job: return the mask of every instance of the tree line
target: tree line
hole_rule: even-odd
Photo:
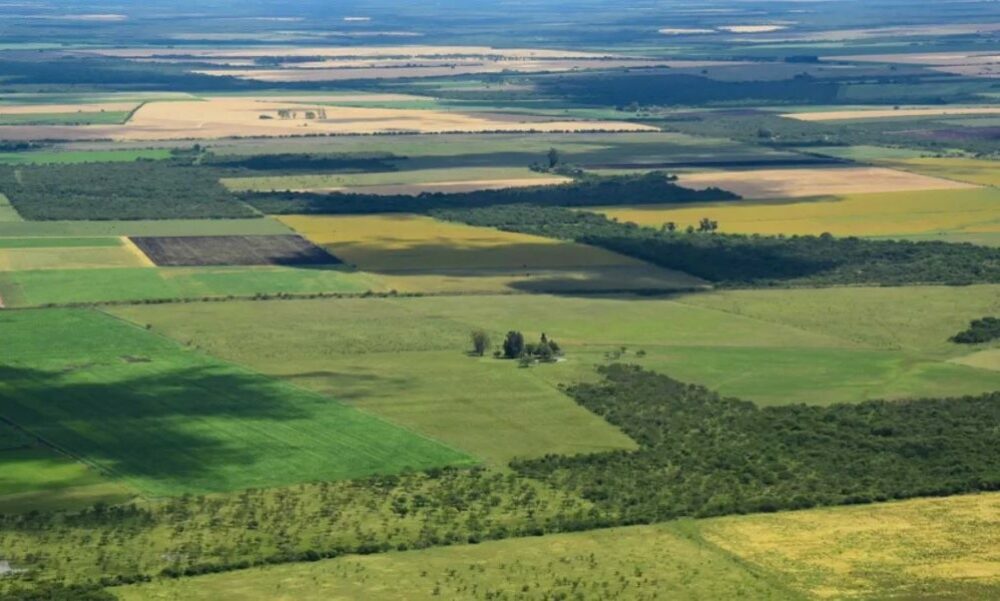
[[[617,222],[596,213],[522,204],[471,209],[438,210],[431,213],[435,217],[479,226],[573,241],[600,247],[665,267],[689,273],[721,286],[744,287],[763,287],[781,285],[898,285],[924,283],[957,285],[1000,282],[1000,249],[966,244],[863,239],[854,237],[838,238],[828,234],[817,236],[769,236],[714,233],[717,225],[708,220],[706,231],[687,233]]]

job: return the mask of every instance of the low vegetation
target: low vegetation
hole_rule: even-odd
[[[975,344],[989,342],[1000,338],[1000,318],[994,317],[984,317],[972,321],[968,329],[960,332],[951,338],[951,341],[960,344]]]

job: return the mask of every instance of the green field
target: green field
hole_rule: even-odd
[[[89,111],[62,113],[3,114],[0,106],[0,125],[7,126],[66,125],[101,125],[120,124],[124,123],[131,113],[127,111]]]
[[[230,490],[320,480],[333,480],[473,461],[468,456],[384,422],[335,401],[220,362],[114,318],[87,310],[7,311],[0,318],[8,358],[1,364],[0,413],[32,434],[83,459],[103,473],[120,479],[151,495]],[[60,339],[58,347],[48,343]]]
[[[239,192],[256,191],[260,192],[273,191],[339,188],[341,187],[362,188],[370,186],[403,185],[489,180],[528,179],[538,179],[543,181],[552,175],[537,173],[526,168],[508,167],[465,167],[467,168],[429,169],[351,174],[319,174],[226,178],[220,180],[230,190]]]
[[[67,150],[53,149],[32,151],[0,153],[0,163],[13,164],[65,164],[111,162],[129,162],[141,159],[154,160],[167,159],[171,157],[170,149],[88,150]]]
[[[290,230],[277,220],[265,217],[244,219],[186,219],[103,221],[0,221],[0,237],[84,237],[117,236],[197,236],[220,235],[256,235],[289,234]]]
[[[351,299],[158,306],[115,307],[113,313],[179,340],[191,341],[208,352],[351,403],[480,456],[500,461],[547,452],[571,452],[622,445],[622,435],[588,419],[554,389],[557,385],[593,378],[593,365],[622,360],[764,404],[856,402],[867,399],[982,393],[1000,388],[1000,372],[947,362],[968,352],[947,342],[947,338],[967,325],[968,319],[997,312],[997,286],[957,288],[931,287],[728,292],[681,295],[672,300],[633,298],[580,298],[529,295],[379,299]],[[545,331],[566,350],[565,362],[520,370],[511,362],[466,357],[468,331],[479,327],[489,330],[496,345],[508,329],[521,329],[530,339]]]
[[[22,219],[15,209],[10,203],[6,196],[0,193],[0,225],[11,222],[21,222]]]
[[[248,267],[163,268],[126,267],[87,269],[85,273],[71,269],[54,269],[0,272],[0,295],[8,307],[32,307],[54,304],[92,303],[177,299],[191,299],[235,297],[251,297],[256,295],[333,293],[356,294],[370,291],[381,291],[385,288],[374,275],[338,268]]]
[[[111,237],[85,237],[65,238],[43,237],[28,237],[26,238],[0,238],[0,249],[56,248],[116,248],[122,246],[121,238]]]

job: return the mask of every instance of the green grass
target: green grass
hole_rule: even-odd
[[[335,401],[210,358],[120,320],[88,310],[5,311],[0,317],[7,354],[1,364],[0,413],[32,434],[83,459],[103,472],[120,478],[150,495],[164,495],[286,485],[307,481],[342,479],[473,461],[470,457]]]
[[[246,219],[189,219],[106,221],[29,221],[7,222],[0,220],[0,237],[80,237],[103,236],[159,236],[254,235],[287,234],[292,232],[278,221],[270,218],[250,218]]]
[[[11,513],[35,510],[40,511],[74,509],[90,506],[97,502],[114,503],[123,502],[134,496],[135,492],[119,483],[104,478],[96,470],[45,447],[32,446],[13,450],[0,450],[0,513]]]
[[[85,270],[57,269],[22,271],[0,273],[0,295],[8,307],[33,307],[54,304],[91,303],[172,299],[218,298],[232,296],[250,297],[259,294],[361,293],[382,287],[375,276],[335,268],[325,269],[281,267],[239,267],[161,268],[136,267],[132,268],[98,268]]]
[[[44,237],[29,237],[27,238],[0,238],[0,249],[48,248],[116,248],[122,246],[121,238],[114,237],[84,237],[66,238]]]
[[[524,167],[464,167],[466,168],[428,169],[351,174],[315,174],[253,177],[225,178],[221,180],[228,189],[239,192],[330,188],[420,184],[440,182],[455,182],[481,180],[527,179],[543,179],[550,176],[534,172]]]
[[[68,164],[106,162],[131,162],[139,159],[156,160],[168,159],[171,155],[169,149],[89,150],[68,150],[56,149],[54,150],[46,150],[0,153],[0,163],[13,164]]]
[[[62,113],[3,114],[2,106],[0,106],[0,125],[6,126],[13,125],[21,126],[42,125],[100,125],[123,124],[130,114],[130,111],[94,111]]]
[[[0,194],[0,227],[5,223],[16,222],[21,222],[22,219],[5,195]]]
[[[1000,372],[947,362],[964,353],[946,341],[972,317],[997,313],[998,286],[970,287],[866,288],[726,292],[680,295],[673,299],[585,298],[533,295],[374,299],[344,299],[161,306],[115,307],[114,313],[179,340],[192,342],[210,353],[349,402],[495,462],[547,452],[576,452],[624,445],[620,433],[587,419],[557,391],[557,385],[594,378],[593,365],[618,360],[637,363],[666,374],[764,404],[856,402],[873,398],[975,394],[1000,389]],[[496,345],[508,329],[519,329],[532,339],[545,332],[566,349],[566,361],[522,370],[509,361],[466,357],[468,332],[478,327],[489,330]]]
[[[679,600],[748,598],[757,600],[805,598],[743,562],[690,534],[695,524],[675,523],[592,531],[369,556],[352,556],[318,562],[275,566],[180,580],[161,580],[151,584],[113,589],[122,601],[276,600],[325,601],[329,599],[410,600],[456,599],[674,599]]]

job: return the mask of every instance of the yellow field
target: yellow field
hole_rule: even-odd
[[[984,185],[1000,186],[1000,161],[994,161],[983,159],[959,158],[922,158],[894,159],[884,162],[895,167],[937,177]]]
[[[518,117],[430,110],[373,108],[314,105],[276,100],[265,96],[259,99],[243,97],[221,97],[192,101],[148,102],[135,112],[128,123],[119,125],[45,126],[0,126],[0,138],[15,140],[48,139],[108,139],[134,141],[244,137],[358,134],[492,132],[659,131],[654,126],[618,121],[581,121],[551,120],[535,117]]]
[[[850,167],[838,168],[763,169],[748,171],[728,171],[679,174],[679,184],[695,188],[719,187],[737,193],[745,198],[766,199],[883,192],[896,192],[912,190],[934,190],[968,188],[973,185],[880,167]]]
[[[306,191],[337,191],[376,194],[418,194],[422,192],[446,191],[452,192],[556,184],[570,182],[570,178],[537,173],[525,168],[512,168],[496,167],[474,168],[431,169],[352,174],[313,174],[282,176],[225,178],[220,181],[229,189],[235,191],[281,191],[285,190]]]
[[[740,201],[725,203],[709,203],[679,208],[668,206],[611,207],[598,210],[609,217],[655,227],[673,220],[682,230],[705,217],[718,221],[720,231],[730,233],[787,234],[817,235],[825,232],[842,236],[885,236],[932,233],[975,233],[1000,232],[1000,190],[993,188],[964,189],[825,196],[808,199],[777,201]]]
[[[768,571],[776,573],[782,581],[822,598],[854,598],[877,593],[880,599],[920,591],[929,599],[938,588],[962,591],[964,586],[970,590],[967,598],[996,598],[1000,591],[1000,493],[992,493],[935,499],[923,499],[874,505],[822,509],[775,514],[721,518],[703,522],[701,531],[708,541]]]
[[[1000,348],[994,348],[979,351],[951,360],[951,362],[979,368],[1000,371]]]
[[[440,221],[417,215],[378,215],[331,217],[294,216],[282,217],[281,221],[315,243],[325,247],[338,257],[362,270],[378,272],[388,287],[403,291],[446,292],[468,291],[487,292],[510,290],[603,290],[670,289],[700,287],[705,282],[687,275],[659,268],[598,248],[527,235]]]
[[[818,121],[897,118],[929,116],[970,115],[991,115],[1000,114],[1000,107],[940,107],[932,108],[870,109],[788,113],[779,116],[804,121]]]

